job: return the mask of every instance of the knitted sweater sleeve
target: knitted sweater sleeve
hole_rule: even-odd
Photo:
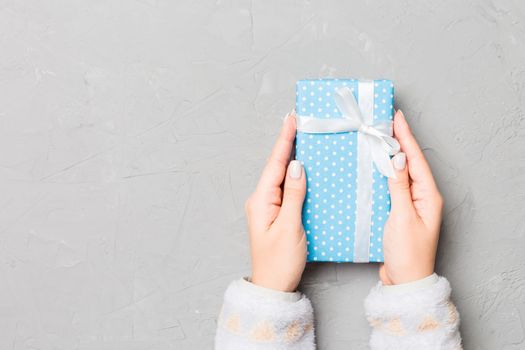
[[[383,286],[380,281],[370,292],[365,301],[365,308],[368,321],[372,328],[372,332],[370,340],[370,346],[372,350],[392,349],[435,349],[457,350],[462,349],[459,331],[459,313],[450,299],[451,288],[449,282],[444,278],[434,274],[424,279],[406,284],[391,286]]]
[[[271,349],[280,350],[310,350],[315,349],[313,324],[313,310],[310,302],[302,293],[285,293],[257,286],[244,279],[233,281],[225,292],[223,305],[218,321],[218,327],[215,340],[215,350],[238,350],[242,349],[267,350]]]

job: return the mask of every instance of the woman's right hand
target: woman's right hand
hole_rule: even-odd
[[[403,114],[399,109],[394,116],[394,134],[400,143],[402,152],[394,156],[392,160],[396,173],[397,179],[389,179],[389,189],[391,197],[391,212],[384,229],[383,245],[384,261],[379,270],[380,278],[383,284],[388,285],[406,283],[427,277],[433,273],[442,216],[443,200],[432,175],[431,170],[407,123]]]

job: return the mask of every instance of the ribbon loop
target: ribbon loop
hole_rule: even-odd
[[[357,131],[365,137],[370,146],[372,159],[380,173],[391,178],[395,178],[395,172],[389,157],[399,152],[400,146],[397,140],[392,137],[392,123],[383,121],[372,125],[367,125],[364,120],[361,110],[351,90],[347,87],[343,87],[335,90],[334,100],[342,115],[342,118],[332,119],[325,119],[303,116],[297,116],[297,130],[306,133],[333,133]]]

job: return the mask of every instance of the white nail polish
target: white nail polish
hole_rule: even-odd
[[[284,122],[289,118],[292,116],[295,116],[295,109],[293,109],[293,110],[289,112],[284,116],[283,121]]]
[[[302,172],[302,166],[299,160],[292,160],[289,165],[288,170],[289,176],[293,179],[297,179],[301,178]]]
[[[402,152],[399,152],[393,157],[392,162],[393,160],[393,165],[396,170],[404,170],[406,166],[406,154]]]

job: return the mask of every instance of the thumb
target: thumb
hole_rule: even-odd
[[[410,186],[408,170],[406,164],[406,154],[402,152],[398,152],[392,159],[393,166],[396,174],[396,178],[389,178],[388,181],[389,190],[391,198],[391,202],[392,212],[397,211],[406,213],[409,210],[413,209],[413,205]]]
[[[286,178],[284,184],[283,199],[281,209],[279,215],[279,220],[284,223],[293,224],[301,224],[301,213],[306,191],[306,176],[301,162],[297,160],[292,160],[289,165],[286,174]]]

